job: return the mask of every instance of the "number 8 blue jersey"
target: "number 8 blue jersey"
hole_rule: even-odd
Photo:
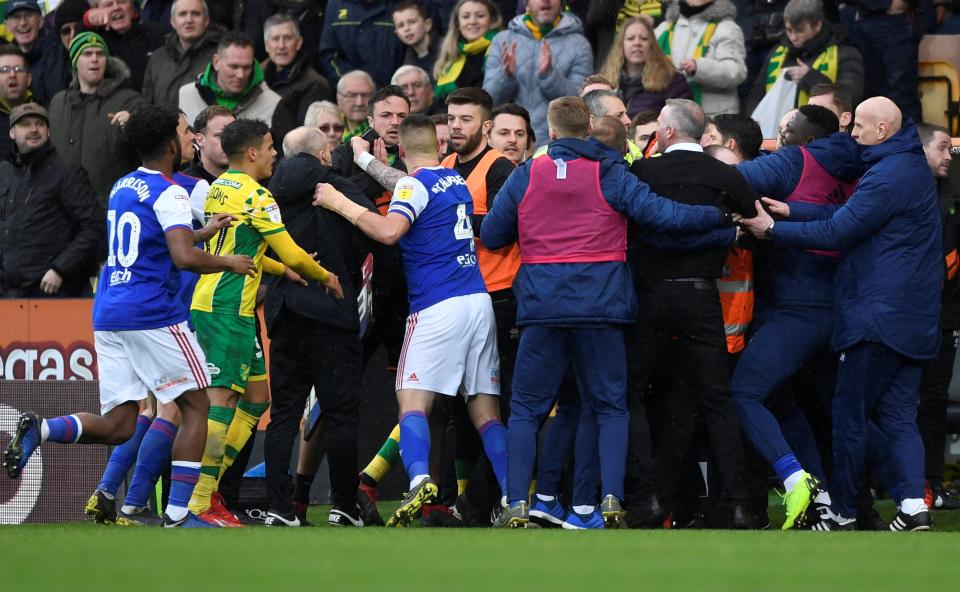
[[[146,330],[171,326],[187,320],[189,312],[178,297],[182,279],[180,271],[175,267],[167,246],[165,232],[178,227],[192,231],[192,217],[188,192],[163,174],[142,167],[118,180],[112,188],[108,203],[108,258],[99,279],[93,312],[94,331]]]
[[[411,175],[398,180],[388,212],[400,213],[410,221],[411,227],[400,243],[408,286],[410,313],[417,312],[449,298],[478,293],[487,293],[477,262],[472,224],[473,202],[465,181],[456,171],[441,167],[419,168]]]

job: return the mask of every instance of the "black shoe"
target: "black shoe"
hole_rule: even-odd
[[[691,514],[679,514],[673,518],[672,528],[681,529],[704,529],[708,527],[704,515],[698,511]]]
[[[810,530],[817,531],[852,531],[856,530],[856,521],[852,520],[845,522],[841,524],[832,517],[827,517],[812,525]]]
[[[908,515],[901,510],[897,514],[893,520],[889,525],[889,530],[894,531],[928,531],[932,529],[933,522],[931,514],[928,510],[924,510],[912,515]]]
[[[147,507],[140,507],[128,512],[121,511],[117,514],[116,523],[119,526],[162,526],[163,522],[162,518],[153,514]]]
[[[266,509],[251,507],[238,511],[235,514],[240,523],[249,526],[264,526],[266,517],[268,513]],[[307,521],[301,521],[301,526],[311,526]]]
[[[956,510],[960,509],[960,498],[953,492],[942,487],[931,487],[932,497],[932,502],[931,509],[936,510]]]
[[[883,519],[874,507],[870,506],[859,509],[856,521],[856,529],[862,531],[884,531],[888,529],[888,524]]]
[[[421,518],[420,526],[423,528],[460,528],[464,526],[463,521],[455,516],[448,508],[441,506],[428,509],[430,510]]]
[[[87,502],[85,508],[85,514],[91,517],[96,523],[107,524],[116,522],[117,516],[116,499],[107,497],[105,493],[98,489],[91,496]]]
[[[357,495],[357,500],[361,518],[365,526],[384,526],[385,523],[377,508],[376,499],[376,489],[362,483],[358,486]]]
[[[335,527],[355,527],[359,528],[364,526],[365,524],[361,517],[359,509],[355,507],[351,509],[344,509],[335,507],[330,510],[328,517],[328,526]]]
[[[728,529],[735,530],[747,530],[751,529],[751,524],[750,517],[745,505],[741,504],[736,504],[732,506],[728,525]]]
[[[624,523],[627,528],[644,529],[650,529],[661,528],[667,516],[666,512],[655,495],[651,495],[647,499],[638,502],[634,501],[627,505],[627,512]]]
[[[302,525],[294,513],[284,514],[270,510],[267,513],[264,524],[269,527],[301,527]]]
[[[490,514],[485,510],[479,508],[474,504],[470,500],[465,493],[458,496],[453,509],[453,514],[461,521],[461,525],[465,527],[482,528],[491,526]]]
[[[799,530],[814,530],[816,525],[823,521],[833,518],[828,505],[811,503],[795,524],[795,528]]]

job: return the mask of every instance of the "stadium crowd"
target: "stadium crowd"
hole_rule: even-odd
[[[92,297],[103,415],[22,416],[3,457],[6,472],[16,479],[41,442],[111,444],[110,461],[85,510],[100,523],[241,528],[251,520],[236,511],[236,484],[262,414],[271,409],[264,442],[270,526],[304,526],[312,482],[324,456],[329,464],[332,526],[598,527],[767,529],[770,485],[783,491],[784,529],[929,531],[934,510],[960,510],[960,498],[943,482],[947,399],[960,337],[958,196],[949,183],[951,132],[921,121],[917,61],[923,33],[957,33],[956,2],[913,0],[668,0],[582,1],[202,0],[0,1],[0,118],[0,250],[0,288],[5,298]],[[398,422],[368,465],[358,459],[359,395],[364,370],[382,347],[396,380]],[[377,485],[397,462],[406,470],[410,490],[386,522],[377,509]],[[154,514],[146,500],[165,471],[171,480],[168,505]],[[897,515],[885,522],[873,507],[880,492],[896,501]],[[268,368],[260,340],[260,314],[270,339]],[[124,500],[117,492],[132,468]]]

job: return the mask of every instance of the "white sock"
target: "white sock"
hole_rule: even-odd
[[[555,500],[557,498],[554,496],[545,495],[538,493],[537,492],[536,497],[541,501],[546,502],[550,502]]]
[[[923,498],[908,498],[902,500],[900,511],[908,515],[912,516],[927,510],[925,503]]]
[[[107,493],[108,492],[101,491],[100,493],[106,498],[109,500],[115,500],[115,495]]]
[[[581,515],[589,515],[594,512],[595,506],[591,505],[581,505],[577,506],[573,506],[574,512]]]
[[[165,510],[165,514],[172,520],[175,522],[180,520],[186,517],[188,513],[188,508],[184,507],[169,505],[169,503]]]
[[[817,505],[824,505],[829,506],[831,503],[831,499],[829,493],[826,491],[820,491],[814,499],[814,503]]]
[[[416,476],[411,479],[410,484],[410,489],[411,491],[415,488],[421,483],[429,478],[429,474],[422,474]]]
[[[126,514],[130,514],[136,512],[139,508],[129,505],[123,505],[121,508],[121,512],[122,512]]]
[[[803,475],[803,471],[795,471],[784,480],[784,487],[787,492],[791,491],[800,481]]]
[[[41,438],[41,442],[45,442],[49,436],[49,428],[47,424],[47,419],[42,419],[40,429]]]

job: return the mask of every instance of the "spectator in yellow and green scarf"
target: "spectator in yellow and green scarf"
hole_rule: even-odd
[[[444,98],[458,88],[473,87],[482,87],[484,77],[486,55],[492,39],[502,26],[502,20],[496,7],[490,0],[459,0],[452,11],[450,24],[434,68],[434,75],[437,80],[436,95],[440,98]]]

